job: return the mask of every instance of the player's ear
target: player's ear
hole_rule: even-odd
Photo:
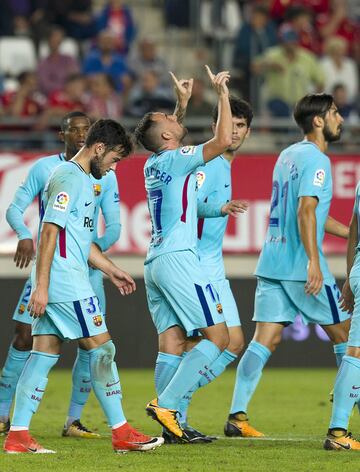
[[[65,142],[65,135],[63,131],[60,131],[58,134],[59,138],[61,142]]]
[[[173,134],[167,131],[165,131],[162,133],[161,134],[162,139],[166,140],[166,141],[170,140],[173,136],[171,135]]]
[[[320,116],[319,117],[318,115],[313,118],[313,124],[314,128],[319,128],[323,127],[324,123],[324,119]]]
[[[95,150],[96,154],[103,154],[105,150],[105,146],[104,143],[96,143],[95,146]]]

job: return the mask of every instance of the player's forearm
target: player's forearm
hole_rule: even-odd
[[[347,251],[347,276],[349,277],[354,261],[356,249],[356,247],[358,243],[358,224],[357,217],[354,213],[350,222],[349,233]]]
[[[305,251],[308,257],[309,261],[319,262],[319,254],[317,244],[316,215],[314,208],[303,208],[298,211],[298,221],[300,236],[302,242],[304,246]]]
[[[43,228],[41,232],[39,245],[37,253],[36,266],[36,286],[48,290],[50,277],[51,266],[53,261],[56,245],[58,234],[60,229],[57,225],[50,223],[44,223]]]
[[[107,225],[106,226],[104,235],[99,238],[95,239],[94,243],[96,243],[103,252],[107,251],[111,246],[117,242],[120,236],[121,230],[121,224],[119,223],[111,223]]]
[[[88,261],[91,265],[92,266],[100,270],[106,274],[108,275],[112,273],[112,268],[113,270],[114,265],[109,258],[108,258],[104,255],[96,244],[92,244],[90,250]]]
[[[214,203],[202,202],[198,201],[197,206],[197,214],[198,218],[213,218],[225,216],[222,212],[222,208],[224,204],[224,203],[218,204],[220,203]]]
[[[232,117],[228,94],[222,92],[219,96],[218,107],[219,113],[214,136],[211,140],[204,144],[203,153],[204,162],[207,162],[220,155],[228,149],[232,142]]]
[[[177,100],[174,111],[174,114],[176,115],[178,123],[183,123],[185,116],[188,103],[188,100]]]
[[[15,231],[19,240],[28,239],[32,239],[32,235],[30,231],[25,224],[23,216],[23,211],[19,208],[13,203],[7,208],[6,214],[6,219],[11,228]]]
[[[346,239],[348,239],[349,235],[349,229],[347,226],[336,220],[330,216],[328,216],[325,226],[325,232],[332,235]]]

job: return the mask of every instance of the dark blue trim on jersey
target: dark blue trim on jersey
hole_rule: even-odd
[[[202,307],[203,311],[207,324],[208,327],[212,326],[215,324],[212,317],[205,295],[201,286],[194,284],[196,289],[197,294]]]
[[[60,160],[63,161],[67,160],[65,158],[65,154],[63,153],[59,153],[59,155],[58,155]]]
[[[341,323],[340,322],[339,315],[337,305],[330,286],[326,285],[325,286],[325,287],[330,306],[334,323],[335,324]]]
[[[81,306],[79,301],[74,301],[73,303],[76,314],[82,330],[83,337],[88,337],[90,336],[89,333],[82,311]]]
[[[81,171],[87,174],[83,167],[81,165],[74,161],[71,160],[69,161],[68,162],[73,164],[77,166]]]

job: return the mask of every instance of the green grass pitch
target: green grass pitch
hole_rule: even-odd
[[[102,435],[102,439],[92,440],[61,438],[60,434],[65,417],[70,389],[70,371],[56,370],[51,373],[45,397],[32,423],[32,433],[43,445],[56,450],[57,455],[8,455],[0,452],[0,472],[34,472],[101,471],[157,472],[240,471],[244,472],[299,471],[313,472],[318,471],[353,471],[359,469],[359,458],[356,452],[329,452],[322,449],[322,442],[327,428],[330,412],[328,398],[335,376],[335,369],[271,369],[265,370],[261,383],[253,399],[249,412],[253,425],[266,434],[266,440],[224,439],[223,428],[231,400],[235,371],[230,369],[212,384],[204,388],[195,395],[190,412],[190,423],[206,433],[221,436],[216,442],[206,445],[176,445],[164,446],[150,453],[114,454],[111,449],[110,432],[93,393],[83,413],[83,421],[88,427],[98,430]],[[160,426],[145,414],[145,404],[154,397],[153,374],[150,370],[124,370],[121,374],[124,408],[129,422],[143,431],[154,435],[160,433]],[[355,433],[359,432],[359,413],[355,411],[351,421],[351,428]]]

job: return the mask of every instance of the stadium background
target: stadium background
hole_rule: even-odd
[[[239,308],[247,340],[251,339],[254,326],[251,322],[255,281],[252,275],[266,228],[271,190],[271,171],[280,149],[301,138],[291,117],[275,116],[267,106],[266,79],[253,75],[250,69],[245,86],[243,70],[238,68],[235,54],[238,34],[251,20],[255,4],[268,9],[268,21],[272,20],[280,39],[285,27],[294,30],[295,23],[289,26],[283,12],[276,12],[277,1],[268,1],[134,0],[127,4],[135,26],[133,39],[123,38],[121,54],[124,61],[133,64],[139,45],[144,39],[153,43],[166,70],[172,70],[181,77],[197,77],[206,82],[202,64],[209,63],[216,69],[229,68],[233,77],[232,92],[251,100],[256,111],[251,136],[233,167],[233,197],[246,199],[251,203],[248,214],[230,222],[224,245],[227,270]],[[22,288],[27,272],[16,269],[11,259],[16,246],[16,237],[9,229],[5,220],[5,212],[15,190],[37,157],[62,151],[57,135],[60,115],[91,102],[91,76],[82,77],[84,102],[67,99],[60,103],[49,97],[40,107],[37,87],[30,91],[21,110],[16,111],[12,105],[23,89],[18,74],[33,70],[37,74],[41,48],[46,49],[46,35],[60,25],[66,32],[64,51],[72,54],[81,66],[89,51],[96,47],[96,28],[90,20],[85,37],[78,37],[71,28],[70,19],[59,16],[43,22],[44,32],[41,36],[30,15],[17,15],[12,11],[13,28],[0,23],[0,70],[2,87],[0,117],[0,292],[2,306],[0,360],[5,358],[13,327],[10,318]],[[145,156],[140,148],[128,161],[120,163],[117,170],[121,196],[122,236],[111,252],[111,256],[137,279],[138,293],[128,298],[121,298],[106,281],[108,300],[108,322],[117,346],[119,367],[152,367],[157,352],[155,332],[148,313],[143,283],[143,261],[149,234],[149,227],[142,176],[142,168]],[[359,145],[359,90],[351,103],[339,103],[347,115],[342,141],[329,149],[333,165],[334,193],[331,214],[346,224],[350,218],[354,191],[360,174]],[[283,344],[270,362],[269,366],[333,366],[332,349],[320,327],[305,327],[300,320],[286,331]],[[115,97],[121,101],[115,117],[110,114],[115,112],[105,105],[103,114],[120,119],[125,126],[132,130],[137,121],[136,106],[131,94],[141,83],[141,76],[129,69],[130,89],[115,90]],[[202,142],[211,135],[211,119],[208,106],[215,103],[215,96],[205,87],[201,95],[203,114],[189,114],[186,124],[189,130],[188,143]],[[327,238],[325,244],[331,268],[341,284],[345,271],[345,243],[334,238]],[[353,42],[358,42],[360,2],[348,1],[346,19],[354,28],[354,35],[347,38],[349,45],[348,55],[359,68],[359,54]],[[65,2],[69,10],[93,18],[112,2],[97,0],[92,2]],[[328,1],[314,2],[285,2],[310,7],[312,3],[323,6],[324,12],[312,11],[312,30],[306,29],[311,38],[320,15],[334,15]],[[169,83],[159,85],[162,94],[152,96],[151,105],[163,110],[172,105],[160,101],[170,89]],[[64,346],[61,366],[71,367],[74,356],[74,346]],[[35,203],[26,214],[26,220],[35,235],[37,224],[37,211]],[[3,21],[4,5],[17,3],[9,0],[1,3],[0,12]],[[38,107],[33,114],[30,110],[34,102]],[[325,52],[319,49],[318,60]],[[333,36],[343,35],[340,29]],[[56,9],[54,1],[50,8]]]

